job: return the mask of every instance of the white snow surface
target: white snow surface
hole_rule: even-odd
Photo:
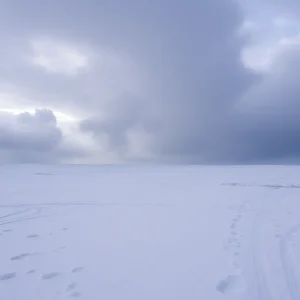
[[[0,166],[0,300],[52,300],[61,299],[100,300],[215,300],[221,299],[258,300],[300,300],[300,167],[291,166],[83,166]]]

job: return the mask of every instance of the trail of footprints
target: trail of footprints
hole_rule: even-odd
[[[65,291],[70,298],[81,298],[81,293],[79,290],[79,286],[76,281],[72,281],[66,286]],[[43,281],[53,280],[59,277],[62,273],[54,271],[45,273],[40,275],[40,279]],[[22,253],[13,256],[9,259],[12,261],[18,261],[28,259],[32,256],[41,254],[39,253]],[[17,272],[9,272],[7,273],[0,274],[0,282],[5,281],[12,280],[18,276]],[[77,266],[70,270],[70,273],[75,275],[83,271],[85,267]],[[39,272],[35,269],[29,269],[26,273],[21,275],[32,276]],[[40,236],[37,234],[30,234],[25,237],[28,239],[38,239]],[[5,229],[0,232],[0,236],[11,232],[14,230],[10,229]],[[62,246],[53,250],[53,252],[66,249],[66,247]],[[65,231],[69,229],[65,227],[60,230]],[[52,236],[52,232],[48,234]]]
[[[232,258],[234,268],[234,272],[218,282],[216,286],[216,290],[224,294],[227,294],[243,292],[245,289],[245,283],[241,275],[241,264],[240,259],[242,245],[242,241],[244,236],[238,229],[243,219],[248,204],[247,200],[239,206],[237,210],[237,214],[232,220],[229,229],[229,235],[224,247],[230,254]]]
[[[244,237],[244,235],[238,231],[239,226],[243,219],[245,211],[247,207],[248,203],[244,202],[238,207],[237,214],[232,220],[230,227],[229,233],[228,244],[228,250],[230,250],[232,254],[233,258],[233,264],[236,270],[240,268],[240,253],[242,245],[242,241]]]
[[[81,296],[81,293],[77,291],[78,285],[76,282],[72,282],[68,285],[67,290],[68,293],[70,294],[68,295],[74,298],[77,298]]]
[[[240,205],[237,210],[237,214],[232,220],[229,230],[229,236],[227,241],[224,247],[231,254],[235,271],[234,272],[218,282],[216,286],[216,290],[224,294],[228,294],[230,295],[234,293],[242,292],[246,289],[246,285],[243,279],[240,258],[240,253],[244,236],[241,230],[240,230],[244,215],[247,210],[248,202],[246,201]],[[300,223],[297,227],[296,225],[290,233],[289,231],[289,237],[287,240],[287,246],[291,255],[293,260],[297,260],[300,261],[300,254],[299,250],[300,246]],[[282,239],[286,233],[276,218],[273,218],[274,237],[278,240],[278,243],[281,243]],[[286,213],[290,216],[294,214],[291,212]]]

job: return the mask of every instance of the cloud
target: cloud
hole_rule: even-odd
[[[230,1],[205,1],[200,4],[192,0],[189,5],[173,4],[170,8],[168,0],[161,3],[153,3],[143,11],[144,17],[140,24],[133,24],[139,29],[132,34],[122,32],[124,40],[128,39],[127,43],[137,62],[145,67],[147,82],[146,88],[138,96],[132,91],[137,100],[134,105],[125,104],[126,108],[116,117],[115,113],[116,105],[106,107],[107,117],[99,122],[94,122],[94,117],[90,120],[86,120],[83,127],[94,131],[98,139],[105,134],[111,147],[110,151],[114,151],[126,153],[130,147],[128,138],[128,134],[136,128],[142,128],[151,142],[148,146],[159,160],[188,161],[192,158],[199,162],[203,161],[207,151],[205,143],[211,139],[211,132],[221,132],[221,127],[225,124],[231,109],[237,99],[255,80],[255,75],[251,71],[244,68],[239,56],[240,51],[246,41],[237,35],[242,19],[242,14],[237,5]],[[126,102],[126,94],[121,93],[118,99],[118,104]],[[131,43],[131,38],[134,33],[139,35]],[[147,38],[147,48],[143,43]]]
[[[300,5],[298,1],[296,0],[288,0],[284,1],[278,0],[265,0],[265,3],[274,9],[281,12],[281,13],[286,15],[290,20],[291,16],[298,17],[299,17],[300,7]]]
[[[66,115],[69,122],[52,121],[45,115],[39,117],[40,112],[24,117],[10,116],[14,131],[4,126],[0,134],[2,160],[17,161],[75,161],[102,162],[144,160],[183,163],[250,163],[287,160],[298,155],[297,136],[300,128],[298,112],[298,44],[295,32],[296,22],[287,22],[286,17],[277,12],[265,14],[258,13],[260,3],[242,6],[234,0],[190,0],[186,2],[166,0],[142,1],[101,0],[73,1],[3,0],[0,5],[0,37],[3,42],[4,55],[0,59],[3,67],[0,71],[0,110],[24,110],[47,107],[56,117]],[[83,147],[89,153],[81,153]],[[20,121],[26,119],[25,124]]]
[[[36,65],[43,68],[45,71],[64,74],[64,75],[75,76],[81,71],[88,67],[88,58],[85,54],[73,47],[62,43],[58,43],[50,40],[35,40],[37,41],[32,41],[31,46],[33,51],[32,62]]]
[[[242,116],[248,116],[243,120],[252,126],[250,134],[246,130],[244,139],[248,138],[253,141],[255,152],[250,154],[254,157],[260,157],[264,159],[273,158],[279,160],[283,158],[299,158],[300,145],[298,138],[300,131],[300,112],[299,114],[300,104],[299,100],[300,90],[299,72],[300,64],[300,43],[286,43],[274,60],[271,69],[265,77],[255,87],[245,94],[240,104],[242,108],[243,112]]]
[[[63,134],[61,130],[57,125],[56,118],[51,110],[36,110],[34,114],[26,112],[18,114],[1,113],[0,130],[0,162],[19,162],[34,163],[38,162],[47,163],[59,162],[64,158],[71,159],[78,156],[83,156],[84,152],[80,148],[72,147],[69,145],[63,146]]]

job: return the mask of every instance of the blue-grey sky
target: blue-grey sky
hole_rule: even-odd
[[[247,163],[294,162],[300,158],[300,51],[300,7],[298,1],[203,0],[176,1],[172,0],[87,0],[83,1],[63,0],[2,0],[0,4],[0,31],[1,45],[0,68],[0,162],[19,163],[27,162],[90,163],[113,163],[139,161],[170,163]]]

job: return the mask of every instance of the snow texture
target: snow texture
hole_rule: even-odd
[[[25,166],[2,166],[0,172],[0,299],[11,300],[64,300],[68,299],[95,300],[99,299],[112,300],[126,299],[135,300],[197,300],[201,299],[264,300],[300,300],[300,167],[286,166],[217,167],[195,166],[142,167],[138,166]]]

